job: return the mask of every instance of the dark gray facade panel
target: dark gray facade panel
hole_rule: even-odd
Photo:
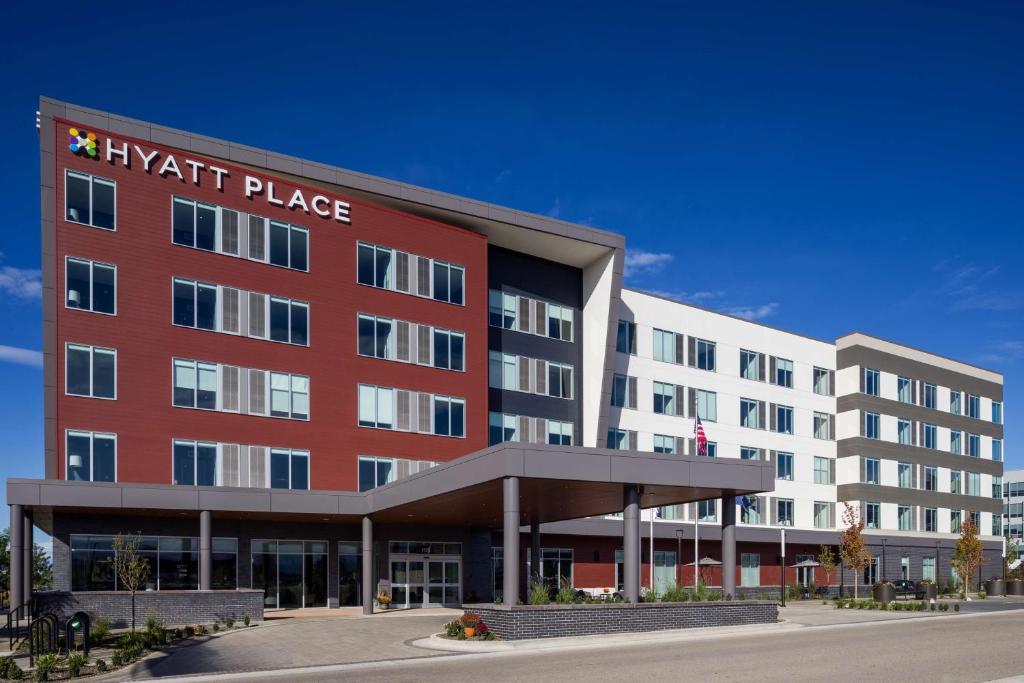
[[[891,503],[923,507],[948,508],[954,510],[964,510],[1002,514],[1003,506],[1002,500],[980,496],[973,496],[880,485],[856,483],[854,484],[842,484],[837,487],[837,496],[840,501],[849,500]],[[982,529],[980,533],[986,533]]]
[[[939,450],[900,444],[863,437],[848,438],[837,441],[837,457],[841,458],[862,456],[883,458],[903,462],[948,468],[954,470],[963,470],[998,476],[1002,476],[1004,472],[1004,463],[986,458],[958,455]]]
[[[1003,400],[1003,385],[968,374],[954,371],[876,349],[857,345],[837,350],[837,369],[859,366],[875,369],[986,397],[998,401]]]
[[[977,419],[889,399],[859,393],[837,397],[837,412],[841,413],[853,410],[860,410],[899,417],[953,429],[1002,439],[1004,430],[1003,425],[989,420]]]

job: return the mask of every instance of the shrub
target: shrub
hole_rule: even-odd
[[[65,659],[69,677],[73,678],[79,676],[83,667],[87,664],[88,658],[86,655],[80,652],[73,652],[67,656],[66,661]]]
[[[707,601],[715,602],[721,600],[721,595],[718,591],[713,591],[708,594]]]
[[[702,579],[699,579],[693,592],[693,600],[696,602],[705,602],[708,598],[708,590],[706,585]]]
[[[576,594],[569,582],[564,579],[560,581],[560,586],[556,594],[555,599],[558,604],[571,604],[576,601]]]
[[[197,633],[200,635],[205,635],[209,632],[206,626],[204,625],[198,625],[197,629]]]
[[[11,658],[6,673],[6,678],[9,680],[22,680],[24,677],[24,672],[15,661]]]
[[[2,657],[0,660],[0,678],[6,679],[9,668],[11,663],[13,663],[13,659],[10,657]]]
[[[111,655],[111,663],[114,668],[119,668],[125,664],[124,655],[123,651],[119,649],[115,649]]]
[[[937,605],[934,603],[930,603],[930,610],[932,611],[936,611],[937,609]]]
[[[733,599],[733,597],[731,593],[726,593],[724,597],[724,600],[727,601],[732,601]]]
[[[461,616],[460,621],[464,628],[474,628],[482,622],[481,617],[476,613],[467,611]]]
[[[660,601],[665,602],[685,602],[689,597],[688,593],[684,589],[677,585],[674,584],[666,589],[664,593],[660,596]]]
[[[220,628],[219,622],[214,622],[212,625],[212,630],[214,633],[219,632]]]
[[[181,628],[175,628],[173,631],[173,636],[175,640],[181,639],[183,636],[183,632]]]
[[[227,629],[231,629],[234,627],[235,621],[234,619],[229,617],[224,620],[226,630]]]
[[[977,598],[980,599],[986,599],[987,597],[987,592],[983,590],[977,593]]]
[[[40,656],[36,659],[35,678],[36,681],[49,681],[52,674],[54,674],[60,663],[59,657],[51,652]]]
[[[91,630],[90,634],[91,638],[94,643],[100,643],[106,639],[110,632],[110,624],[109,620],[103,617],[97,617],[91,626]]]
[[[550,601],[550,594],[548,586],[541,579],[537,578],[531,581],[529,589],[528,601],[530,605],[547,605]]]
[[[453,620],[453,621],[446,623],[444,627],[446,636],[452,638],[456,638],[463,634],[463,626],[460,620]]]
[[[248,613],[244,613],[243,618],[243,625],[247,627],[250,625],[250,617]]]
[[[960,604],[958,603],[954,603],[953,607],[955,612],[959,612],[960,610]]]
[[[486,638],[486,636],[491,635],[493,638],[493,634],[491,634],[489,628],[485,622],[480,621],[476,628],[476,633],[478,637]]]
[[[194,627],[190,625],[184,626],[184,637],[189,638],[193,637],[196,631]]]
[[[102,659],[98,659],[95,664],[96,671],[100,673],[107,671],[108,667],[106,661]]]

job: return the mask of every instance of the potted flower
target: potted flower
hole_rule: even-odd
[[[1002,596],[1006,594],[1006,585],[1002,578],[997,577],[993,577],[985,582],[985,591],[988,596]]]
[[[378,603],[382,609],[389,609],[392,599],[389,593],[385,591],[380,591],[376,597]]]
[[[887,604],[895,600],[895,586],[890,582],[886,580],[882,580],[875,583],[873,587],[873,597],[875,601],[883,604]]]
[[[937,598],[938,588],[935,582],[931,579],[923,579],[917,583],[915,598],[921,600],[932,600]]]
[[[478,614],[471,612],[464,612],[460,620],[463,627],[463,632],[468,640],[476,635],[476,628],[482,622],[481,618]]]

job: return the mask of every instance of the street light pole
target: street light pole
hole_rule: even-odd
[[[699,504],[695,508],[695,513],[694,524],[695,528],[694,549],[694,590],[696,590],[699,582]]]
[[[786,530],[781,528],[781,606],[786,607]]]
[[[677,528],[675,532],[677,537],[677,555],[676,578],[676,584],[677,588],[681,587],[681,547],[683,535],[683,528]]]

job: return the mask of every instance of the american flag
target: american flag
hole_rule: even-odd
[[[703,456],[707,456],[707,446],[708,442],[706,436],[702,423],[698,415],[695,419],[695,433],[697,449],[697,454]]]

